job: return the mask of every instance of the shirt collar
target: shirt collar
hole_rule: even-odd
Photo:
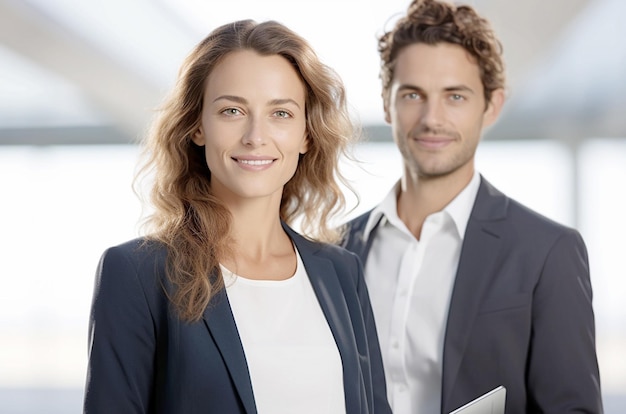
[[[448,212],[452,218],[454,222],[461,240],[464,238],[465,232],[478,191],[480,184],[480,175],[476,170],[472,178],[468,184],[444,209],[444,211]]]
[[[395,222],[400,220],[397,214],[397,197],[400,186],[400,180],[398,180],[385,197],[372,211],[368,219],[363,235],[364,239],[368,239],[371,231],[378,225],[379,221],[383,221],[379,224],[384,224],[384,221],[388,221]]]
[[[469,183],[443,210],[448,213],[454,222],[461,240],[463,239],[467,225],[480,184],[480,175],[476,170]],[[368,239],[371,232],[379,223],[382,225],[387,222],[399,228],[403,228],[404,226],[397,214],[397,195],[399,190],[400,182],[399,180],[391,189],[386,196],[371,212],[364,230],[363,238]]]

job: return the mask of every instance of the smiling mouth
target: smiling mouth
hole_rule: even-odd
[[[263,160],[251,160],[239,159],[235,159],[238,163],[255,166],[261,166],[270,164],[274,162],[275,161],[271,159]]]

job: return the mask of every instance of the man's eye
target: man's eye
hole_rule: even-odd
[[[457,94],[454,94],[450,96],[453,101],[461,101],[465,99],[464,96]]]

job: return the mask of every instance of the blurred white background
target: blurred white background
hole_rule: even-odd
[[[404,10],[409,0],[308,0],[285,2],[269,0],[220,2],[209,0],[111,0],[99,4],[74,0],[0,0],[0,284],[0,412],[8,414],[80,412],[87,356],[87,322],[97,261],[104,248],[137,236],[141,206],[130,188],[138,153],[134,141],[145,129],[151,110],[174,81],[177,68],[188,51],[213,28],[236,18],[278,19],[308,38],[321,57],[343,77],[354,113],[364,125],[369,141],[358,148],[361,167],[346,163],[344,167],[362,200],[346,219],[373,207],[400,176],[400,158],[382,120],[375,37],[394,13]],[[619,0],[579,0],[523,1],[468,0],[491,19],[503,42],[510,83],[510,99],[500,121],[487,134],[478,152],[477,168],[502,191],[551,218],[581,230],[589,250],[596,316],[598,351],[607,414],[626,413],[626,265],[622,257],[626,230],[626,116],[626,30],[618,19],[626,13],[626,2]]]

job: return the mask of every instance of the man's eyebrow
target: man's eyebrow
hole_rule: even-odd
[[[398,90],[412,90],[423,91],[423,89],[415,85],[411,84],[401,84],[398,88]]]
[[[474,90],[468,86],[463,84],[453,85],[442,88],[446,92],[469,92],[467,93],[475,94]],[[413,90],[421,92],[424,92],[424,89],[418,86],[411,84],[403,84],[398,87],[398,90]]]
[[[472,94],[476,94],[474,90],[468,86],[464,85],[460,84],[462,85],[455,85],[444,88],[444,91],[449,92],[467,92]]]

